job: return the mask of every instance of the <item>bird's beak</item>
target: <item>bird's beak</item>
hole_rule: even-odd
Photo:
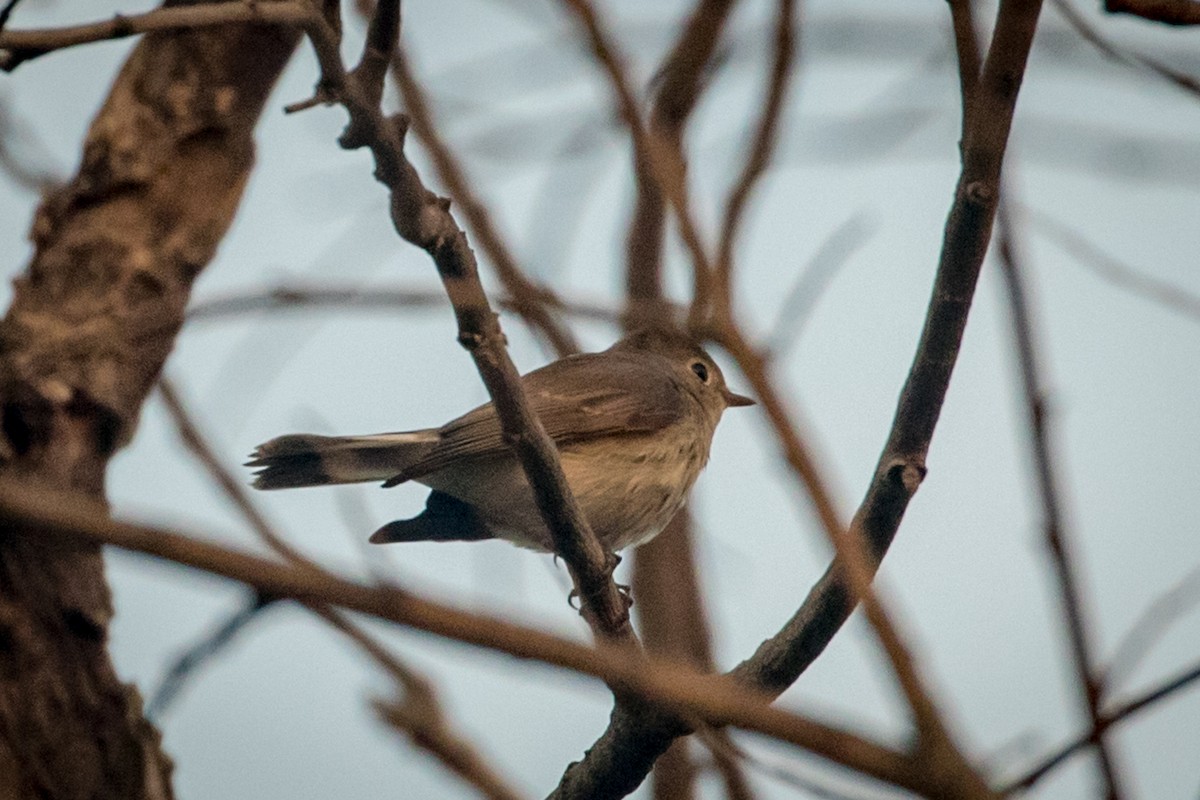
[[[756,405],[756,401],[746,396],[735,393],[724,387],[722,391],[727,407],[739,407]]]

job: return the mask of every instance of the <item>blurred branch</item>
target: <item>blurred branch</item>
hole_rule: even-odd
[[[1200,602],[1200,567],[1195,567],[1166,592],[1157,597],[1144,612],[1137,617],[1126,635],[1119,641],[1107,666],[1098,677],[1107,694],[1111,693],[1116,685],[1130,678],[1135,670],[1162,637],[1168,627]]]
[[[193,675],[228,647],[249,624],[260,617],[262,612],[274,605],[274,598],[255,592],[244,605],[192,645],[184,650],[170,665],[158,686],[151,695],[146,707],[147,718],[158,720],[167,712]]]
[[[1172,697],[1181,691],[1190,687],[1200,679],[1200,663],[1167,680],[1131,700],[1103,713],[1099,722],[1103,731],[1164,700]],[[1091,746],[1095,735],[1095,729],[1089,728],[1048,757],[1022,777],[1006,785],[1000,792],[1005,795],[1028,790],[1071,756]]]
[[[778,131],[795,56],[794,16],[796,4],[795,0],[779,0],[774,37],[774,53],[762,110],[750,149],[741,174],[728,197],[723,218],[714,267],[713,304],[719,308],[732,308],[732,285],[733,252],[747,205],[754,189],[768,166],[778,138]],[[693,319],[697,322],[703,319],[703,310],[693,304]]]
[[[679,153],[681,163],[685,164],[683,133],[714,68],[715,53],[736,0],[699,0],[656,77],[657,86],[650,115],[649,130]],[[644,321],[653,322],[659,318],[659,306],[663,300],[662,260],[665,222],[664,195],[643,152],[635,149],[636,202],[626,241],[626,287],[630,325],[636,327]]]
[[[1012,220],[1006,202],[1002,201],[999,210],[999,248],[1001,271],[1005,281],[1031,436],[1037,486],[1042,506],[1044,537],[1057,580],[1064,619],[1070,636],[1071,650],[1077,681],[1092,728],[1091,744],[1095,747],[1107,799],[1116,800],[1124,795],[1114,753],[1103,733],[1101,708],[1102,698],[1102,681],[1095,666],[1087,616],[1072,549],[1073,544],[1064,523],[1048,432],[1045,394],[1040,378],[1032,322]]]
[[[1104,8],[1108,13],[1133,15],[1153,22],[1157,22],[1173,26],[1191,26],[1200,24],[1200,4],[1192,0],[1105,0]]]
[[[1150,276],[1118,260],[1085,238],[1082,234],[1047,214],[1029,209],[1023,209],[1034,228],[1074,256],[1077,262],[1105,281],[1184,316],[1195,322],[1200,322],[1200,297],[1179,286]]]
[[[627,647],[602,640],[592,647],[482,613],[470,613],[429,601],[393,585],[367,586],[344,579],[326,571],[315,571],[214,544],[170,530],[106,518],[103,507],[76,492],[46,491],[20,481],[4,480],[0,482],[0,522],[23,535],[48,536],[112,545],[241,582],[271,596],[333,605],[443,637],[586,674],[680,714],[694,714],[714,725],[731,725],[788,742],[875,779],[928,796],[933,790],[928,777],[913,758],[853,734],[770,706],[762,694],[742,688],[725,677],[700,674],[691,669],[653,659],[630,659]]]
[[[768,358],[773,361],[781,360],[798,341],[819,300],[836,273],[848,262],[850,258],[873,234],[878,227],[877,221],[860,212],[846,220],[827,236],[809,262],[798,274],[782,303],[762,348]]]
[[[188,312],[189,322],[200,322],[260,311],[279,311],[324,308],[339,310],[366,310],[408,308],[441,308],[447,300],[444,291],[426,290],[418,288],[391,288],[368,286],[306,285],[282,285],[274,288],[235,293],[202,300],[192,305]],[[556,299],[552,302],[555,308],[565,314],[583,319],[616,324],[622,319],[620,310],[594,302]],[[507,298],[499,298],[497,304],[502,308],[515,311],[515,302]]]
[[[1051,0],[1054,7],[1084,40],[1096,48],[1101,54],[1116,62],[1157,76],[1194,96],[1200,96],[1200,82],[1194,77],[1174,69],[1158,60],[1122,47],[1104,36],[1093,26],[1086,19],[1069,0]],[[1191,7],[1200,9],[1200,5],[1186,0]],[[1106,5],[1113,1],[1106,0]]]
[[[693,292],[693,308],[706,305],[711,287],[711,266],[697,227],[690,212],[684,160],[678,144],[662,136],[653,128],[648,129],[642,122],[638,99],[632,89],[624,67],[624,60],[619,54],[611,36],[588,0],[562,0],[577,18],[592,55],[605,74],[613,92],[620,117],[629,129],[634,149],[636,163],[645,165],[650,176],[656,183],[675,215],[680,237],[693,263],[694,273]]]

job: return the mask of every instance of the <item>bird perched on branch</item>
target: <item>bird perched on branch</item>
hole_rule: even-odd
[[[708,458],[715,429],[726,407],[753,405],[753,400],[728,390],[719,367],[705,351],[689,340],[658,330],[634,332],[603,352],[568,356],[521,377],[531,406],[559,450],[564,474],[578,503],[601,542],[614,551],[645,542],[660,532],[677,512]],[[424,512],[412,519],[388,523],[371,536],[371,542],[462,541],[502,538],[528,548],[552,552],[553,545],[519,461],[505,440],[496,410],[489,402],[435,429],[346,437],[297,434],[278,437],[257,447],[246,466],[258,468],[253,486],[269,489],[380,481],[386,488],[411,480],[432,488]]]

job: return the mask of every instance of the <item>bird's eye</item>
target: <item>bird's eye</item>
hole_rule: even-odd
[[[690,364],[692,372],[703,382],[707,383],[709,378],[709,372],[707,367],[703,362],[697,361]]]

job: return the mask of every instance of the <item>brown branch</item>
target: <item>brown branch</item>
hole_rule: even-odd
[[[768,705],[761,694],[742,688],[724,677],[700,674],[689,668],[652,659],[631,659],[624,645],[601,642],[592,647],[488,615],[465,612],[421,598],[396,586],[365,586],[326,572],[297,567],[160,528],[109,519],[103,508],[80,494],[43,490],[22,482],[0,481],[0,522],[28,537],[45,537],[112,545],[241,582],[271,596],[334,605],[428,633],[589,675],[678,714],[695,715],[714,725],[730,725],[771,736],[883,782],[923,794],[932,791],[923,772],[910,757],[853,734]]]
[[[620,117],[629,129],[634,148],[636,163],[644,164],[675,214],[680,236],[693,263],[694,275],[694,305],[706,306],[711,287],[711,266],[697,227],[688,207],[685,167],[681,152],[676,145],[643,125],[638,101],[627,77],[622,57],[588,0],[563,0],[564,4],[575,14],[591,52],[605,74],[613,92]]]
[[[1200,4],[1194,0],[1105,0],[1104,7],[1108,13],[1133,15],[1149,21],[1175,26],[1192,26],[1200,24]]]
[[[1111,727],[1168,698],[1200,681],[1200,663],[1164,681],[1131,700],[1103,713],[1100,720],[1101,730],[1106,731]],[[1020,778],[1005,786],[1000,792],[1005,795],[1029,789],[1073,755],[1093,745],[1095,727],[1089,729],[1061,747]]]
[[[971,301],[991,233],[999,189],[1000,171],[1017,99],[1041,5],[1040,0],[1003,0],[988,56],[983,67],[963,148],[963,167],[947,223],[933,294],[912,367],[898,400],[896,415],[873,480],[853,522],[874,564],[881,560],[894,538],[906,508],[925,473],[925,459],[956,361]],[[777,695],[793,683],[829,643],[854,608],[855,601],[839,562],[835,560],[788,623],[730,674],[741,681]],[[639,784],[657,755],[688,728],[678,718],[638,719],[618,707],[608,729],[583,760],[569,769],[555,796],[564,798],[619,797]]]
[[[1102,681],[1095,665],[1087,615],[1073,556],[1072,542],[1063,520],[1060,497],[1049,439],[1045,393],[1041,383],[1031,316],[1011,216],[1003,201],[999,210],[1000,265],[1005,282],[1028,417],[1038,490],[1042,508],[1045,541],[1057,580],[1061,606],[1070,638],[1073,663],[1084,706],[1093,729],[1092,743],[1095,748],[1107,799],[1114,800],[1124,795],[1116,760],[1110,742],[1104,738],[1101,721]]]
[[[699,0],[663,65],[658,71],[657,90],[653,101],[649,124],[650,132],[679,153],[683,163],[683,132],[706,84],[705,77],[711,65],[727,21],[735,4],[734,0]],[[635,151],[636,201],[626,240],[626,286],[629,326],[638,327],[646,323],[653,324],[661,318],[662,288],[662,254],[665,224],[664,195],[655,179],[652,168],[639,151]]]
[[[310,308],[325,308],[339,310],[370,310],[404,308],[443,308],[446,292],[416,288],[389,288],[374,286],[343,286],[327,284],[283,285],[268,289],[238,292],[199,301],[188,309],[188,322],[202,322],[243,314],[266,311],[302,310]],[[554,308],[564,314],[582,319],[615,324],[621,320],[621,312],[615,308],[592,302],[554,298]],[[496,304],[506,310],[516,311],[515,301],[501,296]],[[681,314],[683,309],[671,305],[668,313]]]
[[[539,419],[532,413],[520,382],[520,377],[507,352],[504,335],[480,282],[475,258],[464,234],[449,210],[450,203],[427,189],[403,151],[403,138],[407,123],[402,117],[385,118],[376,103],[372,103],[342,64],[332,32],[323,22],[307,27],[323,73],[319,92],[334,98],[348,111],[350,122],[339,141],[345,149],[369,148],[375,160],[375,177],[388,188],[392,199],[392,223],[402,238],[430,254],[456,313],[459,342],[469,351],[496,408],[506,440],[511,443],[531,485],[536,503],[553,539],[556,552],[565,560],[582,600],[582,612],[597,635],[637,644],[628,617],[628,606],[611,577],[612,560],[591,529],[567,485],[556,450]]]
[[[795,0],[779,0],[774,40],[774,54],[762,111],[750,151],[740,176],[727,199],[714,267],[713,303],[717,307],[732,308],[732,285],[733,252],[747,205],[754,189],[767,168],[778,137],[778,130],[795,55],[794,27]]]

